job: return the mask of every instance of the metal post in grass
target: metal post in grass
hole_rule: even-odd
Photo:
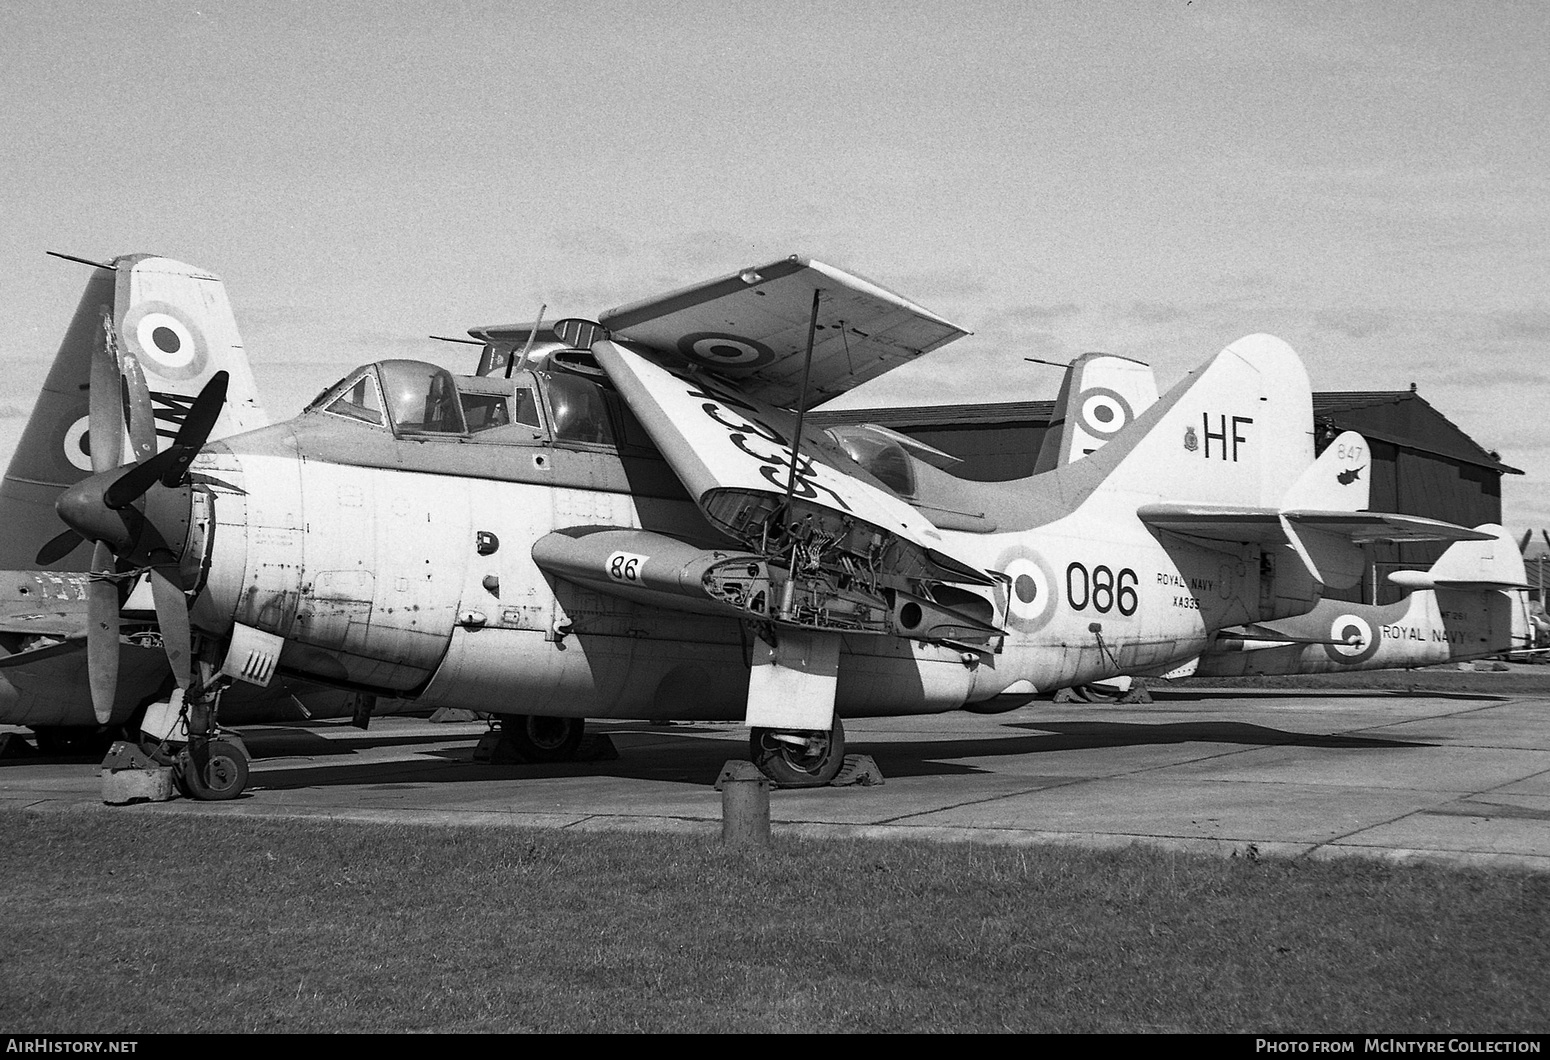
[[[722,840],[725,845],[738,846],[768,846],[770,839],[770,782],[751,761],[727,761],[715,786],[722,792],[723,819],[722,824]]]

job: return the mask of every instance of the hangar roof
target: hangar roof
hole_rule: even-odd
[[[1313,394],[1314,422],[1357,431],[1373,439],[1506,474],[1524,474],[1521,470],[1503,463],[1498,456],[1480,446],[1415,391],[1365,391],[1357,392],[1317,392]],[[1005,425],[1046,426],[1053,415],[1054,401],[1008,402],[835,410],[814,409],[807,414],[808,421],[817,425],[842,423],[875,422],[894,428]]]

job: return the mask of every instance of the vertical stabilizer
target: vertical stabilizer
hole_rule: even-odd
[[[1131,359],[1103,353],[1088,353],[1072,362],[1066,370],[1049,428],[1043,439],[1034,469],[1036,475],[1081,459],[1099,449],[1156,402],[1158,395],[1155,377],[1149,365]]]
[[[258,400],[254,381],[222,280],[204,270],[166,258],[141,254],[115,258],[108,266],[94,269],[0,486],[0,569],[33,570],[38,549],[64,529],[53,508],[59,493],[91,473],[88,394],[94,352],[100,348],[110,326],[121,349],[132,353],[142,368],[151,397],[159,449],[169,445],[199,390],[218,370],[230,373],[227,402],[210,437],[214,440],[266,425],[270,421]],[[63,570],[85,570],[91,551],[78,548],[50,567]]]
[[[1190,504],[1279,507],[1289,483],[1297,481],[1313,461],[1312,402],[1309,379],[1300,358],[1286,342],[1261,333],[1238,340],[1176,386],[1139,418],[1135,426],[1092,458],[1110,469],[1104,479],[1105,490],[1140,501],[1186,502]]]
[[[1318,457],[1295,481],[1280,502],[1283,511],[1334,511],[1349,512],[1364,511],[1369,508],[1371,451],[1366,439],[1356,431],[1346,431],[1337,436]]]

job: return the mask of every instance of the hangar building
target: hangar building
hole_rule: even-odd
[[[1414,390],[1404,391],[1325,392],[1312,395],[1316,446],[1319,451],[1343,430],[1354,430],[1368,438],[1372,448],[1371,509],[1440,519],[1468,526],[1502,522],[1501,483],[1503,474],[1523,474],[1477,444]],[[1053,411],[1054,401],[809,411],[807,421],[820,427],[843,423],[873,422],[901,431],[964,460],[954,473],[978,481],[1008,480],[1030,475]],[[1428,567],[1446,546],[1429,543],[1372,546],[1369,574],[1358,587],[1329,595],[1361,602],[1391,603],[1404,593],[1384,578],[1390,570]]]

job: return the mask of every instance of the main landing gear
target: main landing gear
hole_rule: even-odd
[[[782,731],[764,728],[753,728],[750,732],[750,758],[761,771],[780,787],[792,788],[825,786],[834,780],[845,762],[845,740],[841,719],[836,714],[832,730]]]
[[[584,736],[585,719],[579,718],[513,714],[499,715],[503,740],[525,761],[533,763],[553,763],[570,761],[575,758]]]

